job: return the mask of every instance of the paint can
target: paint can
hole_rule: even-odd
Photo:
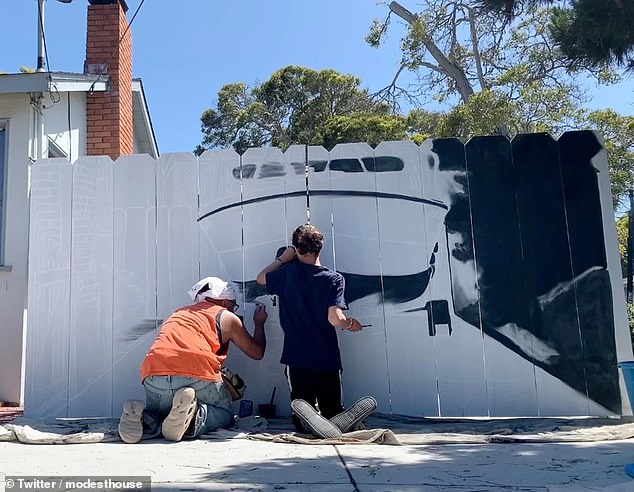
[[[249,400],[241,400],[239,408],[239,414],[238,414],[240,418],[244,418],[252,415],[253,413],[253,401]]]
[[[275,417],[276,410],[276,406],[273,404],[259,404],[258,407],[259,416],[265,418],[269,419]]]

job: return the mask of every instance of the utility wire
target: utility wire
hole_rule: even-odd
[[[95,81],[91,85],[88,91],[88,95],[93,93],[95,84],[98,82],[105,73],[116,52],[117,52],[122,42],[129,30],[136,17],[139,12],[145,1],[146,0],[141,0],[141,1],[134,13],[124,32],[119,40],[117,45],[110,56],[110,57]]]

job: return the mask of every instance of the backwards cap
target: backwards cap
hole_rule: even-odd
[[[188,290],[188,294],[192,300],[192,301],[199,302],[205,299],[224,300],[236,300],[236,295],[234,287],[229,283],[217,277],[206,277],[198,282]],[[209,287],[202,292],[201,292],[205,287]]]

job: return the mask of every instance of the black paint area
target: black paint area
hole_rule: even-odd
[[[569,132],[556,141],[546,134],[519,135],[511,142],[501,137],[480,137],[470,140],[465,147],[465,164],[460,163],[459,148],[447,141],[434,141],[434,151],[439,155],[441,171],[465,171],[454,176],[457,185],[446,219],[450,264],[470,262],[478,267],[478,290],[473,292],[458,292],[460,282],[452,277],[454,309],[457,315],[526,359],[611,411],[619,414],[620,406],[611,289],[607,269],[597,172],[591,161],[602,148],[592,132]]]
[[[432,263],[429,268],[421,272],[408,275],[390,276],[385,274],[382,278],[380,275],[363,275],[341,272],[344,277],[346,282],[345,297],[347,302],[350,303],[369,295],[378,294],[382,293],[383,297],[378,302],[395,303],[403,303],[411,301],[418,298],[425,292],[434,273],[435,268]]]
[[[345,294],[346,301],[350,303],[370,295],[383,293],[383,297],[377,302],[402,303],[416,299],[421,296],[427,288],[435,270],[435,266],[431,265],[428,269],[414,274],[394,276],[366,275],[340,272],[344,277],[346,285]],[[266,287],[259,285],[254,279],[243,283],[235,281],[240,291],[245,297],[246,302],[254,302],[260,296],[268,295]]]

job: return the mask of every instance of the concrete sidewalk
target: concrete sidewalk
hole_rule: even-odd
[[[634,462],[634,439],[583,443],[467,444],[389,446],[376,444],[356,445],[309,445],[276,443],[239,438],[216,438],[176,443],[156,439],[129,446],[121,442],[62,445],[32,445],[0,441],[0,490],[4,489],[7,476],[151,476],[153,490],[269,491],[369,492],[390,491],[580,491],[601,490],[613,492],[634,491],[634,480],[625,474],[624,465]]]
[[[308,445],[280,444],[240,439],[224,440],[203,440],[175,443],[153,441],[132,445],[117,443],[62,445],[29,445],[10,442],[0,444],[0,489],[4,487],[6,476],[44,475],[61,476],[151,476],[153,490],[271,491],[415,491],[584,491],[589,490],[634,491],[634,481],[624,473],[624,465],[634,460],[634,440],[571,444],[510,444],[410,446],[356,445]]]

